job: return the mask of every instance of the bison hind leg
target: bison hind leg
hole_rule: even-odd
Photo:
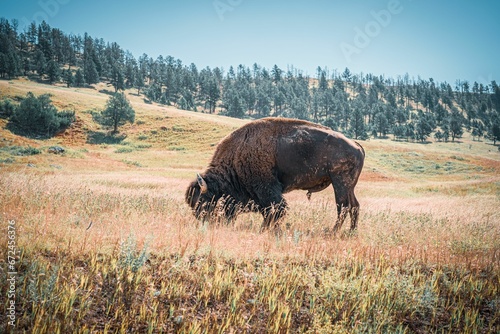
[[[358,201],[355,196],[354,191],[349,192],[349,212],[351,220],[351,231],[353,231],[357,228],[357,224],[359,215],[359,208],[360,206]]]
[[[357,224],[359,215],[359,203],[356,198],[353,190],[348,192],[346,196],[344,196],[341,190],[335,188],[338,216],[337,220],[334,226],[334,233],[336,233],[342,226],[348,214],[350,215],[351,223],[350,230],[353,231],[357,228]],[[338,195],[339,192],[343,195]]]
[[[337,220],[333,228],[334,233],[337,233],[340,229],[342,226],[344,222],[346,217],[349,210],[349,208],[341,204],[342,205],[337,204],[338,210]]]
[[[332,183],[335,195],[336,204],[337,210],[337,219],[333,229],[334,233],[340,230],[348,214],[350,215],[351,219],[351,230],[354,230],[356,228],[357,220],[357,215],[358,210],[353,209],[359,207],[359,204],[354,196],[353,187],[349,186],[345,179],[343,175],[331,175]]]

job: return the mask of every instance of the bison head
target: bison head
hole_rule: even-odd
[[[245,204],[238,201],[231,194],[230,187],[224,187],[224,180],[212,174],[203,176],[197,174],[196,180],[190,184],[186,191],[185,198],[186,202],[192,209],[196,219],[216,221],[220,219],[225,219],[227,223],[236,216],[241,211],[245,208]]]
[[[196,218],[199,219],[211,218],[214,214],[215,208],[216,210],[218,200],[220,199],[221,195],[219,195],[217,189],[218,189],[217,185],[209,181],[211,185],[210,188],[206,180],[199,174],[197,174],[196,180],[191,183],[188,188],[185,195],[185,199],[187,204],[191,207]]]

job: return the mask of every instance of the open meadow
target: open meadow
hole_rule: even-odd
[[[259,232],[262,216],[242,213],[232,225],[203,224],[196,220],[184,200],[184,191],[198,172],[203,172],[220,139],[247,121],[147,103],[132,91],[125,92],[136,112],[136,123],[121,128],[119,137],[110,137],[92,121],[91,110],[102,109],[109,96],[106,85],[96,89],[49,86],[22,80],[0,81],[0,98],[24,96],[29,90],[36,94],[49,93],[56,108],[76,110],[77,121],[65,132],[49,140],[33,140],[17,136],[5,129],[6,121],[0,119],[0,233],[1,295],[15,294],[14,313],[9,310],[11,299],[1,298],[0,332],[27,333],[232,333],[237,332],[288,333],[500,333],[500,152],[491,142],[473,141],[468,132],[458,142],[421,144],[388,140],[360,141],[366,152],[365,167],[355,191],[362,208],[357,232],[348,233],[348,220],[336,237],[323,232],[335,223],[336,211],[332,187],[313,195],[309,202],[304,191],[286,194],[290,209],[282,225],[282,234]],[[64,154],[47,153],[49,146],[63,146]],[[8,250],[20,252],[11,265]],[[15,272],[15,284],[10,282],[10,272]],[[15,326],[9,325],[11,315],[15,314]]]

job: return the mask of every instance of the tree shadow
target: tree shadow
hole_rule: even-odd
[[[120,144],[127,136],[124,134],[113,134],[108,132],[94,131],[90,131],[88,134],[87,139],[87,143],[89,144],[93,144],[97,145],[102,144]]]
[[[99,92],[105,94],[112,96],[116,93],[115,92],[107,89],[100,89]]]

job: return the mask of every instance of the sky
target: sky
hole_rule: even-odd
[[[137,58],[144,53],[153,58],[169,55],[181,60],[186,65],[193,63],[200,69],[206,67],[221,67],[227,71],[231,65],[235,67],[241,64],[251,67],[256,63],[269,69],[275,65],[285,70],[293,68],[315,77],[317,67],[327,68],[330,72],[343,72],[346,67],[354,74],[370,73],[396,79],[408,73],[411,77],[455,84],[458,79],[487,84],[494,80],[500,81],[500,1],[430,0],[304,0],[162,0],[121,1],[103,0],[0,0],[0,17],[18,20],[20,33],[31,22],[39,23],[43,20],[66,33],[82,35],[86,32],[93,37],[103,38],[107,42],[116,42],[125,50],[129,51]]]

